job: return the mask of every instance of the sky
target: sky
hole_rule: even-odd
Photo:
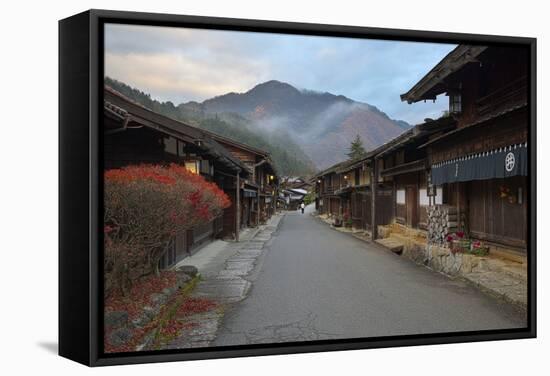
[[[374,105],[394,119],[416,124],[421,123],[425,117],[437,118],[448,106],[447,98],[442,96],[435,102],[421,102],[410,105],[401,101],[399,95],[406,92],[449,52],[453,49],[456,45],[294,35],[132,25],[106,24],[105,29],[105,74],[150,94],[153,98],[163,101],[171,101],[175,104],[191,101],[200,101],[231,92],[245,92],[260,83],[271,80],[286,82],[298,88],[343,95],[354,100]]]

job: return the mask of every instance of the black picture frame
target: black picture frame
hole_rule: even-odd
[[[90,366],[172,361],[328,351],[515,339],[536,337],[536,39],[532,38],[346,26],[176,15],[101,10],[90,10],[59,21],[59,355]],[[100,297],[102,278],[101,269],[102,211],[102,147],[99,136],[101,127],[103,62],[103,27],[104,22],[190,27],[212,29],[383,39],[388,40],[514,45],[529,48],[529,156],[530,160],[528,186],[530,197],[528,212],[528,324],[526,328],[422,335],[414,335],[292,343],[194,349],[123,354],[102,354],[102,304]]]

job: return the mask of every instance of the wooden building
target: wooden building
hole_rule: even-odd
[[[339,196],[342,207],[342,220],[348,222],[347,225],[357,229],[370,230],[371,218],[370,212],[371,208],[371,195],[370,184],[371,180],[370,171],[370,159],[355,161],[350,161],[339,167],[337,170],[342,177],[343,184],[334,192]]]
[[[342,167],[343,167],[350,162],[347,161],[338,163],[320,172],[315,176],[316,182],[315,188],[316,194],[316,208],[319,214],[323,214],[332,217],[337,217],[342,216],[341,197],[335,193],[339,189],[344,185],[343,181],[344,179],[343,175],[337,170]]]
[[[441,187],[436,187],[434,193],[439,190],[440,194],[434,196],[428,188],[429,170],[426,150],[418,147],[435,135],[442,135],[454,126],[455,120],[449,116],[444,116],[437,120],[428,120],[424,123],[415,126],[390,141],[373,152],[374,163],[377,167],[375,179],[378,183],[377,210],[377,225],[384,225],[394,222],[411,228],[427,230],[427,207],[432,204],[440,203],[441,197]],[[389,204],[387,196],[391,196]]]
[[[284,210],[297,210],[302,202],[304,202],[305,197],[308,193],[305,189],[297,188],[289,188],[285,189],[280,189],[279,197],[282,199]]]
[[[231,155],[243,163],[251,173],[241,182],[242,201],[240,223],[241,228],[246,226],[253,227],[263,224],[275,213],[278,194],[278,190],[279,178],[273,162],[268,152],[250,146],[209,132],[210,136],[231,153]]]
[[[171,244],[165,258],[161,261],[163,268],[172,265],[199,248],[203,244],[216,237],[230,236],[238,240],[238,230],[245,224],[252,224],[242,219],[250,216],[247,192],[253,192],[257,197],[267,193],[276,180],[273,169],[264,168],[258,173],[258,165],[251,165],[238,156],[234,151],[228,149],[227,145],[233,145],[233,142],[217,135],[158,114],[134,102],[106,85],[104,92],[104,114],[103,145],[104,169],[118,168],[129,165],[142,163],[159,164],[177,163],[184,165],[191,171],[201,175],[206,179],[216,183],[230,197],[232,205],[224,211],[222,216],[209,223],[177,235]],[[273,171],[271,175],[265,176],[266,171]]]
[[[449,97],[449,115],[457,121],[452,129],[434,136],[418,147],[426,153],[432,187],[441,186],[435,197],[438,201],[456,208],[459,228],[472,238],[482,240],[500,250],[524,252],[527,244],[528,170],[527,158],[528,150],[528,85],[527,81],[529,62],[528,50],[520,47],[461,45],[451,52],[406,93],[401,96],[402,100],[412,103],[424,100],[435,100],[442,93]]]
[[[429,174],[426,151],[417,148],[434,135],[439,135],[449,130],[456,121],[451,117],[446,117],[436,120],[431,120],[414,127],[375,149],[359,160],[339,163],[321,172],[316,176],[317,182],[316,187],[319,213],[335,217],[337,222],[342,221],[356,229],[369,231],[376,240],[378,226],[387,225],[394,222],[413,228],[425,229],[427,221],[426,207],[430,202],[427,189],[427,182]]]
[[[284,180],[284,184],[285,188],[290,189],[302,189],[308,191],[311,189],[312,185],[306,178],[302,177],[289,177],[285,179]]]
[[[336,224],[356,228],[354,229],[371,231],[373,218],[372,213],[372,168],[373,156],[370,152],[366,157],[359,160],[349,160],[334,165],[319,173],[315,177],[316,205],[317,211],[321,214],[325,214],[333,218]]]

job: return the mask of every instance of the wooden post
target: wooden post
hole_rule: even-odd
[[[462,204],[461,199],[461,188],[461,184],[462,183],[458,182],[456,184],[456,196],[457,216],[457,230],[462,230],[460,224],[461,220],[460,222],[462,212],[461,207]]]
[[[239,241],[240,219],[240,170],[238,170],[236,177],[236,206],[235,211],[236,209],[235,218],[235,238],[238,243]]]
[[[259,226],[260,210],[261,212],[260,205],[260,189],[258,186],[257,193],[257,201],[256,199],[257,205],[256,221],[256,225],[257,227]]]
[[[397,185],[396,181],[395,176],[391,179],[393,180],[393,184],[392,191],[393,189],[392,196],[392,214],[391,221],[395,221],[395,219],[397,215],[397,206],[396,199],[397,189]]]
[[[378,178],[378,159],[374,158],[373,162],[373,166],[371,170],[371,229],[371,239],[375,241],[378,237],[376,218],[376,201]]]

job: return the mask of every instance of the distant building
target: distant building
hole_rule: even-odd
[[[285,188],[292,188],[308,190],[312,187],[312,185],[306,178],[302,177],[289,177],[284,180],[285,186]]]
[[[284,204],[285,209],[290,210],[297,210],[300,204],[304,201],[304,197],[308,194],[307,190],[296,188],[289,188],[287,189],[282,189],[280,193],[280,197],[281,197]]]

